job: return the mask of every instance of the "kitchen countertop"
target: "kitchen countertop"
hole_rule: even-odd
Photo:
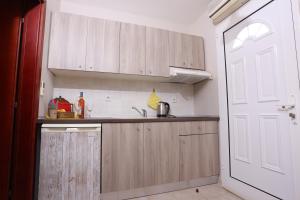
[[[175,117],[159,118],[155,117],[141,118],[136,118],[130,117],[126,118],[126,117],[117,118],[111,117],[113,118],[97,118],[77,119],[51,119],[39,118],[37,122],[37,124],[41,125],[42,124],[65,124],[96,123],[137,123],[158,122],[175,122],[196,121],[219,121],[219,117],[218,116],[214,116],[204,115],[203,116],[199,115],[200,116],[181,116]]]

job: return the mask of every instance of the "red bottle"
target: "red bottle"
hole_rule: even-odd
[[[80,112],[78,116],[80,119],[84,119],[85,104],[85,101],[83,97],[83,92],[80,92],[80,97],[78,101],[78,107],[80,108]]]

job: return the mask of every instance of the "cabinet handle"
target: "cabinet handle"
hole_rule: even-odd
[[[79,68],[82,68],[81,64],[80,66],[79,64]]]
[[[139,132],[140,132],[140,128],[137,128],[136,131]]]
[[[148,129],[146,130],[150,132],[152,130],[150,128],[146,128]]]
[[[140,70],[140,74],[144,74],[144,71],[142,70]]]

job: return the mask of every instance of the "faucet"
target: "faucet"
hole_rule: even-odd
[[[147,116],[147,111],[145,109],[141,109],[141,111],[137,108],[133,106],[132,109],[137,111],[141,116],[146,118]]]

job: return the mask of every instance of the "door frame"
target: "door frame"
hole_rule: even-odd
[[[216,27],[217,54],[218,68],[219,103],[220,120],[219,124],[220,134],[220,144],[221,166],[221,177],[222,185],[227,189],[246,199],[251,200],[263,199],[266,200],[271,200],[278,199],[239,181],[231,177],[230,172],[230,160],[229,137],[229,123],[227,97],[226,62],[224,44],[224,32],[240,22],[244,19],[269,3],[275,1],[279,1],[286,4],[286,0],[253,0],[250,1],[217,26]],[[294,169],[300,169],[300,153],[295,154],[300,151],[300,134],[296,135],[294,134],[292,137],[293,144],[292,145],[293,154],[292,156]],[[294,183],[296,188],[300,188],[300,172],[295,172],[298,170],[294,170],[295,179]],[[298,14],[299,19],[298,23],[300,23],[300,8],[295,10],[295,6],[293,3],[293,16],[295,11],[299,11]],[[296,190],[295,199],[300,199],[300,192]],[[299,33],[298,42],[299,45],[297,49],[300,52],[300,34]],[[297,111],[298,117],[300,112],[298,104]],[[300,132],[300,128],[298,124],[297,128],[297,132]],[[298,61],[300,61],[300,53],[298,55]],[[292,2],[296,2],[298,0],[289,0]],[[299,6],[298,1],[296,6]],[[298,31],[300,32],[300,27]]]

